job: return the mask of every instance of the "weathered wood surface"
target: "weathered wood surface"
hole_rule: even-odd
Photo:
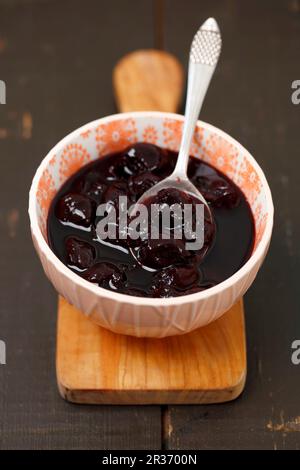
[[[245,2],[237,1],[212,2],[208,1],[194,2],[176,2],[176,12],[172,0],[168,0],[165,14],[166,22],[165,39],[166,47],[183,60],[193,31],[206,16],[214,16],[220,20],[224,45],[221,59],[204,104],[202,118],[229,132],[252,152],[266,174],[272,190],[275,208],[275,226],[270,252],[253,286],[245,297],[248,369],[245,391],[239,399],[227,405],[198,407],[171,407],[167,413],[166,446],[170,448],[222,448],[295,449],[300,447],[300,402],[299,398],[300,378],[300,367],[291,363],[291,342],[300,336],[300,299],[298,286],[300,263],[299,181],[300,105],[296,106],[291,103],[291,82],[300,78],[300,1],[269,0]]]
[[[291,363],[291,342],[300,337],[300,302],[298,282],[300,263],[300,228],[298,203],[300,161],[298,156],[300,107],[291,103],[291,82],[300,78],[300,3],[296,0],[213,1],[209,0],[166,0],[164,42],[167,49],[186,63],[186,52],[195,30],[207,16],[214,16],[219,20],[224,38],[224,46],[221,60],[204,105],[202,117],[233,135],[252,152],[267,174],[273,193],[276,212],[275,230],[269,255],[255,283],[245,298],[248,341],[248,377],[245,391],[239,400],[225,405],[163,407],[142,407],[72,406],[58,396],[55,377],[55,329],[56,295],[43,274],[30,240],[27,213],[27,194],[32,176],[43,155],[64,135],[85,122],[115,111],[110,73],[119,58],[132,50],[154,46],[152,6],[149,0],[80,1],[76,0],[0,0],[0,78],[7,82],[7,104],[0,106],[1,197],[0,202],[0,338],[7,343],[7,364],[0,366],[0,448],[145,448],[300,448],[299,402],[300,368]]]
[[[0,448],[13,448],[95,448],[133,448],[144,449],[161,447],[161,407],[84,407],[71,405],[62,400],[57,390],[55,370],[55,351],[57,296],[44,275],[30,239],[27,211],[29,186],[36,167],[51,147],[67,133],[84,123],[114,111],[111,72],[119,57],[136,48],[137,42],[142,47],[153,47],[152,7],[148,1],[134,0],[112,2],[61,0],[44,1],[0,1],[0,77],[7,83],[7,105],[0,105],[0,127],[11,129],[10,136],[0,139],[1,190],[0,295],[0,338],[7,342],[7,364],[0,367]],[[32,138],[22,139],[22,115],[29,112],[32,118]],[[128,13],[133,8],[139,20]]]

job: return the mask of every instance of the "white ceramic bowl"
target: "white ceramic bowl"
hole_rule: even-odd
[[[73,132],[59,142],[42,161],[34,177],[30,191],[29,212],[33,241],[46,274],[58,292],[96,323],[115,332],[137,336],[162,337],[186,333],[214,321],[230,308],[250,287],[265,257],[270,242],[273,223],[273,205],[269,187],[262,170],[247,150],[227,134],[211,125],[199,121],[195,133],[191,150],[191,154],[211,164],[231,178],[243,191],[249,202],[254,216],[256,233],[254,250],[249,260],[233,275],[221,283],[205,291],[181,297],[161,299],[135,297],[109,291],[87,281],[72,272],[52,252],[47,243],[46,226],[48,210],[54,195],[67,178],[88,162],[101,157],[110,152],[120,150],[129,144],[138,141],[148,142],[178,151],[182,132],[183,116],[159,112],[134,112],[106,117],[87,124]]]

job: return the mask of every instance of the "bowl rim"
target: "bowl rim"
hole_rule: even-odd
[[[271,238],[273,225],[274,210],[271,192],[266,178],[263,171],[248,150],[244,148],[241,144],[227,133],[216,127],[200,120],[196,123],[201,127],[222,137],[230,143],[239,148],[247,157],[257,172],[262,183],[265,194],[267,206],[267,215],[266,226],[262,237],[257,247],[245,264],[231,276],[215,286],[200,292],[177,297],[163,298],[153,298],[133,296],[105,289],[82,278],[76,274],[63,264],[50,248],[43,236],[39,226],[36,208],[36,195],[40,178],[44,170],[48,165],[50,159],[53,154],[59,152],[61,148],[71,142],[73,138],[92,127],[94,128],[98,125],[120,119],[151,117],[173,119],[183,122],[185,117],[175,113],[171,113],[156,111],[138,111],[134,112],[119,113],[107,116],[91,121],[76,129],[63,138],[48,152],[39,165],[33,178],[29,194],[29,204],[28,211],[30,220],[31,232],[37,243],[39,249],[49,261],[53,264],[60,274],[67,277],[69,281],[73,282],[94,295],[123,303],[130,303],[141,306],[167,307],[176,306],[193,302],[202,301],[221,293],[234,285],[242,278],[249,274],[253,268],[263,257],[268,247]]]

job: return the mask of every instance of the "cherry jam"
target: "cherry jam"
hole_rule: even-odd
[[[135,296],[148,297],[171,297],[185,295],[205,290],[225,280],[237,271],[250,258],[254,241],[254,219],[249,205],[241,190],[223,174],[208,164],[194,157],[190,157],[188,173],[190,179],[203,195],[208,203],[213,214],[214,224],[205,215],[204,244],[200,251],[187,250],[186,239],[163,238],[140,240],[124,239],[119,236],[112,240],[102,240],[98,235],[96,230],[99,217],[97,210],[100,204],[105,204],[116,211],[118,224],[118,218],[124,209],[120,205],[120,196],[127,196],[128,205],[134,204],[142,194],[173,171],[178,156],[175,152],[145,143],[137,143],[120,152],[108,155],[88,164],[66,181],[53,200],[49,212],[47,228],[49,245],[58,258],[75,273],[87,280],[104,288]],[[190,197],[181,191],[171,189],[164,190],[155,197],[158,204],[173,203],[183,204],[189,202],[194,204]]]

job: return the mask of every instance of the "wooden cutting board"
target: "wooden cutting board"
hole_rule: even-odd
[[[246,348],[243,303],[239,302],[218,320],[207,326],[185,335],[161,339],[137,338],[116,334],[94,324],[64,299],[60,297],[58,305],[57,348],[56,362],[58,387],[61,394],[65,399],[75,403],[100,404],[166,404],[213,403],[229,401],[237,397],[243,390],[246,377]],[[161,110],[175,112],[180,102],[183,84],[183,76],[182,67],[174,57],[164,52],[152,50],[141,50],[124,57],[115,67],[113,80],[116,98],[120,111],[141,110]]]

